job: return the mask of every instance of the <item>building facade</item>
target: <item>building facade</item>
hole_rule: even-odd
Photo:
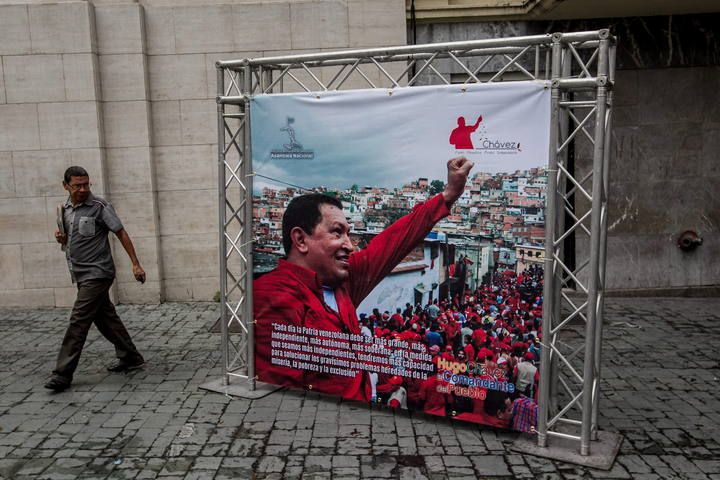
[[[414,43],[428,43],[610,27],[620,40],[612,142],[610,233],[608,239],[608,289],[629,291],[700,290],[720,286],[720,200],[715,185],[720,179],[720,37],[716,35],[720,6],[716,1],[585,2],[578,0],[277,0],[57,0],[0,0],[0,272],[0,306],[68,306],[75,295],[63,256],[53,238],[56,205],[65,199],[60,179],[67,166],[79,164],[90,170],[94,192],[112,201],[133,238],[149,279],[144,286],[135,282],[121,246],[115,242],[118,275],[115,294],[120,303],[211,300],[218,290],[216,60]],[[542,237],[542,178],[489,182],[482,178],[469,188],[445,228],[450,232],[473,236],[500,230],[511,242],[533,244]],[[677,237],[686,230],[696,231],[704,243],[691,252],[677,248]],[[379,201],[359,190],[353,200],[355,221],[363,209],[377,208]],[[573,155],[578,169],[588,165],[589,147],[578,141]],[[277,210],[258,211],[268,232],[278,229]],[[396,208],[410,208],[418,199],[412,189],[393,201]],[[457,227],[464,214],[479,218],[477,229]],[[509,197],[519,211],[507,211],[500,201]],[[459,69],[445,72],[462,82],[464,73]],[[581,255],[588,247],[580,241],[572,247]]]
[[[0,272],[0,306],[68,306],[75,294],[63,255],[54,239],[56,205],[66,198],[61,184],[63,171],[70,165],[82,165],[90,172],[94,193],[105,197],[115,206],[133,240],[149,279],[143,286],[133,280],[131,266],[118,242],[114,242],[117,267],[116,297],[120,302],[147,303],[166,301],[212,300],[218,289],[216,61],[222,60],[336,49],[361,48],[406,43],[405,5],[402,0],[223,1],[109,0],[79,1],[0,0]]]

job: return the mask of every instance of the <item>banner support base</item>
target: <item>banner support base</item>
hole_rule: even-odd
[[[611,469],[623,440],[623,436],[617,433],[602,431],[598,431],[598,440],[591,443],[589,455],[581,455],[579,449],[579,441],[555,437],[547,437],[547,447],[538,447],[537,436],[524,434],[513,443],[511,450],[521,453],[562,461],[596,469],[607,470]]]
[[[260,399],[284,388],[284,387],[259,382],[256,382],[256,386],[253,391],[248,388],[246,379],[237,379],[231,378],[230,383],[226,386],[221,378],[202,383],[199,387],[201,389],[223,394],[229,396],[238,397],[253,400]]]

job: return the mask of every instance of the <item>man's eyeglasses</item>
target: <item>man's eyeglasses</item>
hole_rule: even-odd
[[[92,187],[92,183],[82,183],[80,184],[68,184],[68,186],[71,190],[76,191],[83,189],[88,190]]]

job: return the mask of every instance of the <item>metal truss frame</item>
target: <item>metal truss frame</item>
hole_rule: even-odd
[[[546,213],[544,310],[537,446],[546,448],[549,438],[557,437],[579,441],[580,455],[590,455],[591,441],[597,440],[600,389],[605,271],[612,89],[614,81],[615,39],[605,30],[444,43],[223,61],[217,63],[219,242],[223,386],[237,380],[249,391],[256,390],[252,296],[252,200],[253,172],[251,158],[249,104],[252,95],[284,93],[290,91],[318,92],[357,88],[403,88],[432,83],[452,84],[448,70],[454,70],[465,84],[520,80],[549,80],[552,91],[551,126]],[[565,261],[563,242],[571,235],[584,237],[588,243],[587,254],[572,266]],[[569,146],[580,138],[592,145],[592,160],[584,171],[572,163],[568,154]]]

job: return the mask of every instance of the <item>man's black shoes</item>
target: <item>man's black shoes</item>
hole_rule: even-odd
[[[119,360],[107,367],[107,370],[111,372],[126,372],[142,368],[145,364],[145,360],[141,358],[130,362],[123,360]],[[61,392],[69,388],[72,381],[60,376],[54,375],[45,383],[44,387],[57,392]]]
[[[120,373],[121,372],[126,372],[142,368],[145,364],[145,360],[141,359],[132,362],[128,362],[123,360],[119,360],[108,366],[107,369],[110,372]]]
[[[52,377],[44,386],[45,388],[59,392],[63,391],[70,387],[71,382],[67,380],[57,377]]]

